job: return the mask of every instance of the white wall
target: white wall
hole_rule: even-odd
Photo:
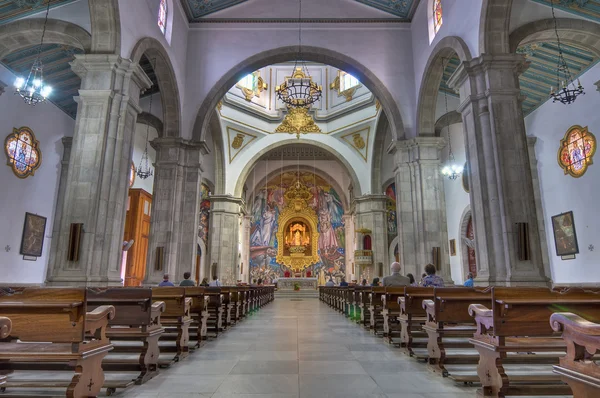
[[[132,160],[137,170],[140,164],[145,148],[146,142],[146,135],[148,134],[150,143],[154,138],[158,137],[158,134],[154,128],[142,123],[137,123],[134,138],[134,142]],[[153,187],[154,175],[142,180],[140,177],[136,176],[132,188],[136,189],[140,188],[153,195]],[[148,145],[148,149],[149,165],[155,173],[155,166],[153,165],[156,159],[156,153],[154,149],[151,145]]]
[[[554,283],[587,283],[600,281],[600,213],[598,209],[598,199],[600,195],[600,161],[598,157],[600,152],[596,152],[594,162],[582,177],[574,178],[564,174],[557,162],[557,154],[560,142],[567,130],[573,125],[588,126],[589,130],[600,140],[600,93],[593,84],[600,79],[600,65],[596,65],[579,78],[586,91],[586,95],[577,99],[575,103],[569,105],[547,102],[525,118],[527,135],[537,136],[536,152],[541,189],[551,270]],[[563,261],[556,254],[551,221],[551,216],[573,210],[576,230],[580,253],[576,255],[576,260]],[[594,251],[587,250],[589,245],[594,245]]]
[[[34,107],[26,105],[19,96],[14,96],[11,85],[16,77],[0,65],[0,80],[9,84],[4,94],[0,95],[0,119],[2,123],[1,137],[2,143],[14,127],[28,126],[32,129],[39,143],[42,153],[42,164],[35,174],[25,179],[18,179],[7,164],[3,149],[0,169],[0,244],[0,283],[44,283],[52,232],[52,226],[63,152],[62,137],[73,135],[75,121],[51,103],[40,104]],[[33,213],[46,217],[47,221],[42,256],[35,261],[25,261],[19,253],[24,222],[25,212]],[[6,246],[10,246],[10,250],[6,251]]]
[[[87,31],[91,33],[91,23],[88,0],[80,0],[63,5],[50,9],[48,16],[51,19],[56,19],[66,21],[78,25]],[[27,18],[45,18],[45,8],[43,11],[26,17]]]
[[[465,210],[470,204],[469,194],[463,189],[462,176],[452,181],[444,176],[444,191],[445,195],[448,236],[449,240],[456,239],[456,255],[450,257],[451,274],[452,278],[457,285],[463,283],[465,277],[462,262],[462,257],[461,218]],[[463,126],[462,123],[450,125],[450,134],[452,149],[456,163],[462,166],[466,161]],[[442,165],[448,160],[448,145],[442,151]],[[442,130],[441,136],[447,139],[447,127]]]

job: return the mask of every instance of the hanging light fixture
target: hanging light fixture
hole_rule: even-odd
[[[445,115],[447,122],[446,129],[447,127],[448,146],[449,150],[448,155],[448,159],[446,165],[442,168],[441,173],[445,176],[452,180],[456,179],[462,174],[463,170],[463,166],[456,163],[453,152],[452,152],[450,132],[450,120],[448,116],[448,111],[447,90],[444,90],[445,110]],[[442,77],[448,63],[444,63],[444,58],[442,58]]]
[[[145,149],[136,172],[137,176],[142,179],[146,179],[153,175],[153,170],[150,165],[148,153],[149,135],[150,124],[147,124],[146,132],[146,136]],[[149,109],[148,113],[151,114],[153,97],[153,94],[150,95]],[[154,67],[151,61],[150,63],[153,69]]]
[[[302,0],[299,0],[299,14],[298,18],[299,30],[299,40],[298,53],[291,76],[285,80],[282,84],[277,86],[275,90],[277,97],[290,108],[308,108],[322,97],[322,87],[313,82],[305,62],[302,55],[302,23],[301,19],[302,11]]]
[[[576,86],[568,66],[563,56],[562,45],[558,34],[557,21],[554,10],[554,1],[551,2],[552,12],[552,16],[554,24],[554,30],[556,37],[558,49],[558,56],[556,74],[556,91],[554,86],[551,86],[550,91],[550,96],[554,103],[558,101],[564,104],[570,104],[574,102],[578,96],[585,93],[585,92],[578,78]]]
[[[45,84],[43,77],[43,64],[41,60],[41,55],[44,39],[50,6],[50,0],[48,0],[40,45],[39,45],[36,57],[29,72],[27,79],[20,77],[16,79],[14,84],[15,88],[15,93],[21,96],[26,104],[34,106],[39,103],[43,103],[52,92],[52,88]]]

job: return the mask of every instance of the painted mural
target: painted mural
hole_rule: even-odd
[[[276,257],[279,243],[276,236],[279,227],[278,220],[280,214],[287,205],[286,192],[298,179],[298,174],[294,172],[286,172],[270,179],[265,186],[257,188],[255,195],[250,201],[252,222],[250,240],[250,269],[251,279],[262,279],[268,281],[285,276],[286,271],[292,273],[285,265],[277,263]],[[301,183],[306,186],[312,195],[308,204],[315,212],[317,216],[318,241],[306,244],[317,244],[319,260],[316,264],[309,266],[305,271],[318,278],[324,284],[330,275],[337,279],[345,276],[345,231],[343,217],[344,211],[342,202],[338,193],[326,180],[309,172],[300,172],[299,177]]]
[[[209,223],[209,214],[210,208],[209,193],[209,189],[207,185],[203,184],[201,186],[201,196],[200,213],[200,217],[198,231],[198,236],[204,243],[205,247],[207,247],[207,242]]]
[[[397,224],[396,201],[396,190],[395,183],[391,183],[386,189],[385,193],[387,197],[386,203],[387,217],[387,224],[388,242],[390,245],[397,235]]]

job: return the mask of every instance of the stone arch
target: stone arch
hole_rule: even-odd
[[[119,8],[119,0],[88,0],[90,13],[91,25],[91,53],[100,54],[115,54],[120,55],[121,45],[121,30]]]
[[[455,53],[461,62],[470,61],[472,57],[466,44],[461,38],[453,36],[448,36],[440,40],[433,50],[425,67],[421,83],[420,88],[417,112],[417,131],[420,136],[435,136],[435,115],[438,92],[443,75],[443,59],[450,59]]]
[[[466,276],[469,271],[468,254],[468,247],[464,241],[463,237],[466,237],[469,221],[472,217],[471,207],[469,203],[464,209],[460,219],[459,230],[459,237],[460,241],[459,243],[461,260],[462,278]]]
[[[257,152],[246,165],[239,175],[235,187],[234,196],[239,198],[242,194],[244,184],[248,177],[250,172],[263,155],[277,148],[290,145],[297,144],[298,140],[294,138],[290,138],[272,144]],[[303,138],[303,143],[320,148],[330,153],[343,166],[350,177],[352,182],[353,192],[354,197],[360,196],[360,184],[357,175],[352,167],[345,158],[332,148],[318,141]]]
[[[163,112],[163,122],[164,126],[163,133],[164,137],[180,137],[180,111],[181,113],[179,91],[174,70],[167,52],[161,43],[157,39],[147,37],[140,40],[134,48],[130,57],[133,62],[139,63],[143,54],[152,62],[154,60],[153,67],[157,79],[161,97]]]
[[[556,20],[561,42],[585,48],[595,53],[597,57],[600,57],[600,25],[596,23],[584,20],[567,18],[562,18]],[[520,45],[543,41],[555,41],[554,22],[552,18],[535,21],[520,27],[511,33],[509,37],[510,51],[514,53]]]
[[[163,136],[163,123],[159,118],[154,115],[147,112],[143,112],[138,115],[136,122],[142,124],[148,125],[154,128],[160,136]]]
[[[513,0],[483,0],[480,20],[479,49],[480,54],[500,54],[509,53],[510,49],[509,44],[509,28],[510,18]]]
[[[463,123],[462,114],[456,111],[451,111],[439,117],[435,124],[435,136],[440,137],[442,129],[449,125]]]
[[[214,167],[215,174],[214,177],[214,192],[217,194],[225,194],[225,156],[222,129],[218,112],[214,111],[210,117],[209,126],[210,133],[213,141],[213,153],[215,166]],[[243,187],[239,194],[243,194]]]
[[[0,26],[0,59],[17,50],[31,46],[39,45],[44,25],[44,19],[33,18],[16,21]],[[44,40],[45,43],[65,45],[82,50],[86,53],[90,53],[92,40],[91,36],[86,30],[79,26],[72,23],[60,20],[48,19]]]
[[[398,251],[400,254],[400,246],[399,248],[400,243],[399,236],[396,236],[392,241],[388,249],[388,258],[390,263],[396,261],[395,258],[394,254],[394,250],[398,245]],[[384,275],[388,273],[384,271]]]
[[[263,175],[253,188],[249,191],[254,197],[255,190],[264,186],[265,182],[281,174],[282,171],[286,172],[299,170],[301,172],[306,172],[313,173],[313,167],[305,164],[305,165],[296,166],[292,165],[284,166],[283,169],[276,169],[268,173],[266,177]],[[339,195],[345,210],[349,209],[350,205],[346,191],[329,173],[322,169],[316,168],[315,170],[315,174],[323,178],[330,183]]]
[[[390,128],[389,121],[385,113],[381,113],[377,122],[375,133],[375,137],[372,152],[371,179],[371,190],[373,193],[377,189],[381,189],[381,171],[383,159],[387,148],[384,148],[386,138],[389,128]]]
[[[254,55],[241,62],[225,73],[209,92],[205,99],[199,107],[192,132],[194,140],[204,140],[209,126],[209,115],[215,108],[217,104],[229,89],[245,75],[254,71],[264,66],[294,60],[298,55],[298,46],[286,46],[265,51]],[[392,130],[395,134],[395,139],[404,139],[404,128],[399,107],[387,87],[368,69],[357,61],[345,55],[332,50],[313,46],[302,46],[303,58],[307,61],[319,62],[337,67],[350,73],[358,78],[375,96],[379,100],[384,111],[388,116]]]

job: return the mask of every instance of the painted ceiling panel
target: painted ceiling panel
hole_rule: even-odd
[[[554,42],[538,42],[518,47],[517,53],[524,54],[530,63],[529,68],[519,77],[521,92],[526,97],[522,105],[524,114],[527,115],[548,100],[551,86],[556,87],[557,75],[558,45]],[[562,43],[563,55],[573,77],[575,79],[597,63],[599,59],[591,52],[582,48]],[[447,87],[447,82],[460,63],[457,58],[452,58],[446,68],[440,86],[440,92],[446,91],[453,95],[457,95]],[[565,80],[565,76],[561,74],[558,79]],[[588,90],[593,89],[588,86]]]
[[[193,22],[198,19],[210,14],[230,7],[247,1],[248,0],[182,0],[183,5],[187,15],[190,22]]]
[[[373,7],[389,13],[408,21],[412,18],[418,2],[417,0],[355,0],[362,3]]]
[[[8,23],[13,21],[45,10],[47,3],[45,0],[0,0],[0,25]],[[70,3],[76,0],[49,0],[51,8]]]
[[[83,51],[73,47],[55,44],[46,44],[42,46],[41,57],[44,68],[43,72],[45,82],[53,88],[53,92],[48,99],[71,117],[75,118],[77,110],[77,105],[73,98],[77,93],[81,83],[80,79],[71,69],[69,63],[74,59],[74,55],[83,53]],[[28,74],[32,64],[36,57],[39,46],[35,45],[13,52],[0,61],[16,75],[26,78]]]
[[[600,22],[600,0],[558,0],[560,1],[552,0],[533,0],[534,2],[550,6],[553,1],[554,3],[554,7],[561,10],[586,18]]]

